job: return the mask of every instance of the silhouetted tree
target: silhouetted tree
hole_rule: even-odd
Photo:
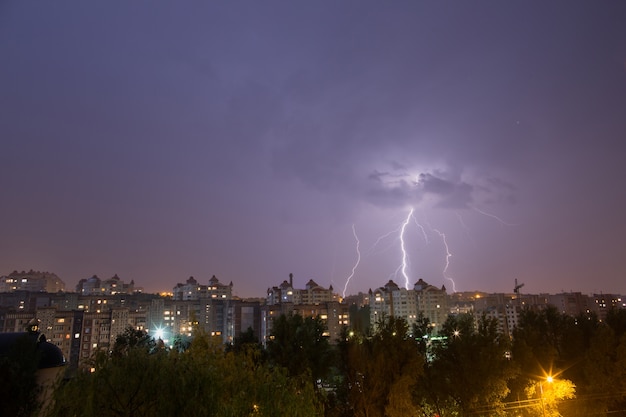
[[[246,331],[235,337],[232,343],[227,345],[226,351],[231,352],[239,353],[251,349],[257,350],[261,352],[263,347],[259,342],[252,328],[248,327]]]
[[[108,356],[94,372],[80,372],[55,392],[54,405],[47,417],[161,417],[181,415],[192,417],[237,417],[253,415],[285,415],[305,417],[316,417],[322,414],[321,408],[311,384],[304,384],[300,379],[290,377],[284,368],[260,364],[246,352],[238,354],[225,352],[222,343],[198,330],[187,350],[155,350],[151,352],[142,346],[135,345],[125,350],[123,355]]]
[[[368,337],[356,334],[341,345],[342,355],[346,363],[345,389],[347,393],[347,399],[354,416],[364,417],[403,416],[416,414],[418,409],[413,399],[412,393],[422,368],[422,358],[417,349],[414,340],[408,335],[408,324],[403,318],[383,317],[376,325],[372,335]]]
[[[503,406],[503,401],[509,391],[507,383],[514,375],[514,368],[505,355],[509,348],[508,339],[498,332],[497,320],[489,318],[484,315],[477,319],[471,314],[449,315],[442,327],[441,336],[446,337],[445,342],[434,346],[432,362],[428,363],[431,385],[435,390],[431,398],[435,398],[437,407],[446,411],[456,410],[463,415],[494,415],[495,411]]]
[[[6,355],[0,356],[0,406],[1,414],[7,416],[26,417],[34,415],[40,406],[38,398],[41,388],[37,385],[36,373],[38,368],[39,358],[35,343],[30,336],[25,334],[17,339],[15,344],[10,348]]]
[[[156,348],[156,343],[152,337],[148,335],[145,331],[136,329],[131,326],[128,326],[123,333],[117,336],[112,351],[112,355],[117,356],[125,355],[134,349],[142,349],[150,352]]]
[[[267,351],[269,359],[272,363],[285,367],[292,376],[310,375],[314,384],[328,375],[333,362],[333,351],[329,343],[328,337],[324,336],[326,329],[324,322],[318,317],[304,317],[298,314],[280,315],[274,319],[270,339],[267,344]]]

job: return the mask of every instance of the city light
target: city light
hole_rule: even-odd
[[[161,327],[157,327],[154,333],[154,339],[156,340],[160,339],[163,340],[164,338],[164,329]]]

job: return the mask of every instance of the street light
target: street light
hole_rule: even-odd
[[[543,388],[543,380],[539,380],[540,392],[540,397],[542,409],[542,413],[543,417],[545,417],[546,416],[545,411],[544,397]],[[548,375],[545,379],[547,383],[552,383],[554,380],[552,376]]]

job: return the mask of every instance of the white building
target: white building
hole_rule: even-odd
[[[232,291],[233,283],[231,282],[227,285],[220,283],[217,277],[214,274],[209,281],[208,285],[201,285],[192,275],[184,284],[178,283],[173,289],[173,299],[176,300],[188,301],[210,299],[215,299],[228,300],[232,299]]]
[[[404,318],[411,327],[416,321],[420,312],[429,319],[435,331],[439,329],[447,317],[448,311],[448,302],[445,286],[438,288],[431,285],[420,279],[410,290],[398,286],[392,279],[385,286],[378,288],[374,291],[370,291],[369,303],[370,309],[370,320],[373,326],[384,316],[391,316]]]

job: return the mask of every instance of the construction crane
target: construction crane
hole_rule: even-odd
[[[519,294],[520,290],[524,285],[524,283],[518,284],[518,280],[516,279],[515,278],[515,282],[514,293],[516,294],[516,298],[520,299],[519,298]]]

